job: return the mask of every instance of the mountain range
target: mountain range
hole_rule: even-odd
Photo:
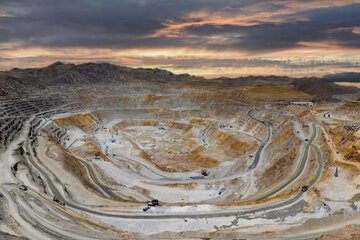
[[[200,82],[209,84],[213,83],[222,84],[245,85],[288,85],[309,94],[322,97],[328,97],[335,94],[351,93],[360,91],[355,87],[350,87],[340,86],[334,83],[337,81],[355,81],[356,77],[359,73],[327,75],[323,78],[309,77],[299,78],[295,78],[284,76],[252,76],[232,78],[222,77],[223,78],[206,79],[202,77],[192,76],[188,74],[175,74],[169,71],[156,68],[155,69],[143,68],[133,68],[113,65],[108,63],[100,63],[68,64],[57,62],[43,68],[35,68],[23,69],[15,68],[9,71],[0,72],[0,86],[2,90],[2,94],[6,94],[6,89],[10,87],[17,90],[26,89],[28,86],[34,88],[43,88],[48,86],[69,85],[79,86],[89,84],[108,84],[133,81],[144,81],[157,83]]]

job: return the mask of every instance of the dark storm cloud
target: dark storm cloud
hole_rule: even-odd
[[[360,47],[360,35],[353,33],[352,28],[360,25],[360,4],[333,8],[320,9],[299,13],[299,15],[308,18],[308,20],[289,23],[275,24],[260,24],[252,26],[220,25],[212,25],[192,26],[185,29],[186,32],[193,35],[206,36],[223,35],[228,36],[230,44],[210,44],[210,47],[217,48],[239,48],[249,50],[270,50],[294,47],[300,42],[307,41],[331,41],[338,42],[345,46],[356,47]],[[346,29],[342,31],[331,31],[340,28]]]
[[[240,1],[230,0],[226,1],[210,0],[119,0],[61,0],[42,1],[38,0],[1,0],[0,9],[8,15],[0,18],[0,42],[17,41],[29,46],[64,47],[124,48],[134,48],[171,47],[181,46],[190,47],[206,47],[214,49],[225,49],[229,48],[249,50],[268,50],[290,48],[295,46],[302,41],[336,41],[346,46],[360,47],[360,35],[355,34],[349,29],[345,31],[328,31],[337,28],[348,28],[360,26],[360,4],[345,6],[304,11],[295,14],[295,17],[305,17],[308,21],[300,21],[273,23],[259,23],[252,26],[241,26],[228,24],[220,25],[213,24],[193,25],[180,30],[180,35],[174,38],[170,38],[166,36],[153,36],[157,31],[164,29],[169,21],[182,23],[188,20],[184,18],[188,12],[221,10],[230,14],[241,14],[241,9],[259,3],[266,3],[261,1]],[[281,1],[270,3],[262,4],[260,9],[252,9],[253,13],[277,10],[287,8]],[[225,40],[215,43],[209,40],[210,36],[223,36]]]
[[[9,1],[0,1],[0,7],[12,17],[4,17],[0,18],[0,31],[6,32],[6,38],[0,40],[16,40],[25,42],[28,44],[54,46],[77,46],[112,47],[114,46],[121,47],[133,46],[135,42],[141,46],[139,40],[143,39],[143,44],[148,45],[152,43],[156,46],[161,43],[169,45],[171,42],[164,39],[150,40],[147,36],[164,27],[163,23],[170,20],[175,21],[180,20],[184,14],[190,11],[198,9],[210,8],[214,9],[224,7],[219,1],[196,1],[184,0],[180,1],[172,0],[123,0],[119,1],[115,0],[107,0],[103,1],[93,0],[70,0],[61,1],[19,0]],[[180,39],[179,42],[185,44],[188,42]],[[228,1],[231,3],[237,1]]]
[[[110,42],[120,39],[124,35],[128,36],[141,37],[163,27],[160,19],[156,19],[156,9],[144,7],[138,1],[46,1],[27,1],[26,4],[22,1],[14,1],[17,3],[8,3],[7,6],[12,17],[8,17],[0,19],[0,28],[11,32],[10,36],[15,40],[24,41],[35,44],[76,46],[82,43],[88,44],[92,43],[105,46]],[[104,41],[103,45],[100,41],[100,38]],[[158,7],[159,12],[164,10]],[[85,41],[89,38],[89,42]]]

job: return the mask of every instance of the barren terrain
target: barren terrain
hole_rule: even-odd
[[[324,83],[321,89],[321,79],[297,79],[265,77],[209,80],[185,75],[175,75],[166,71],[146,69],[132,69],[105,64],[89,64],[77,65],[57,63],[43,69],[18,69],[0,73],[0,81],[3,92],[0,103],[0,165],[0,231],[3,236],[21,239],[97,239],[139,238],[166,239],[173,238],[196,239],[358,239],[360,223],[360,140],[359,89],[355,87],[338,86],[332,83]],[[5,82],[9,78],[13,78],[13,82]]]

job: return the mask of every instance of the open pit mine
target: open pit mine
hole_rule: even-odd
[[[33,69],[14,69],[0,73],[0,239],[275,239],[360,239],[360,91],[358,87],[342,86],[318,78],[252,77],[206,79],[185,74],[177,75],[164,70],[121,67],[104,63],[72,64],[56,63],[45,68]]]

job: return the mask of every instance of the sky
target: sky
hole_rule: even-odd
[[[0,70],[6,70],[16,67],[24,68],[45,66],[57,61],[69,63],[104,62],[133,67],[158,67],[178,73],[187,73],[206,77],[260,75],[317,76],[341,72],[360,72],[360,0],[278,0],[270,1],[248,0],[0,0]]]

